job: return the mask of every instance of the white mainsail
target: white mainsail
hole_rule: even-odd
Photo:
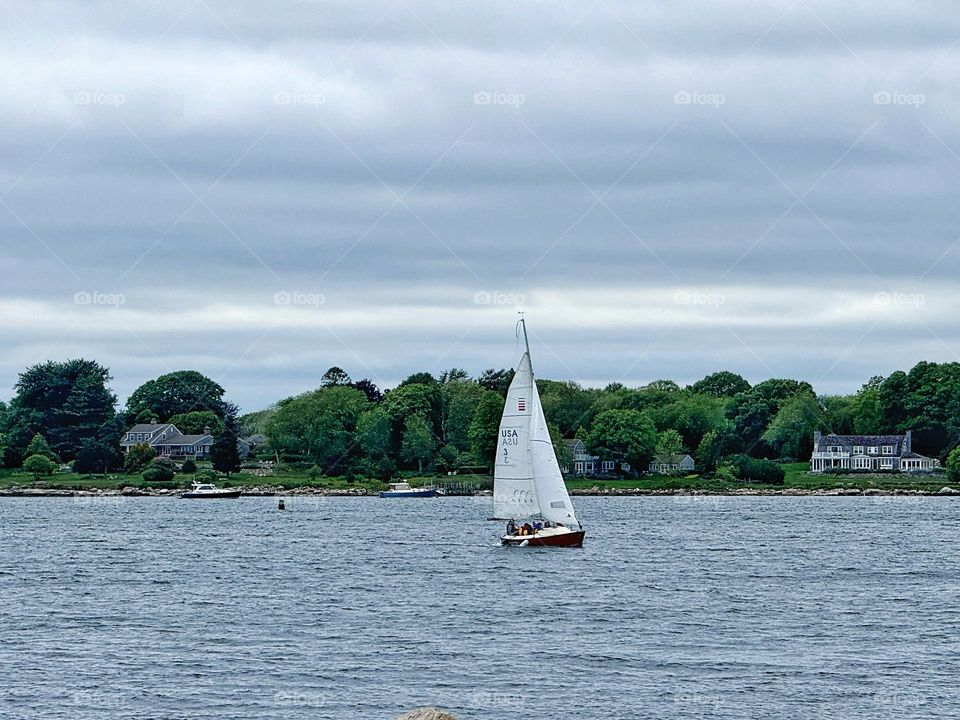
[[[528,346],[509,388],[499,429],[494,478],[494,519],[517,519],[537,517],[567,525],[578,524],[558,463],[543,411],[533,374]]]
[[[530,441],[532,395],[535,391],[529,355],[525,353],[520,362],[508,391],[498,433],[496,457],[494,472],[494,507],[493,516],[498,519],[525,518],[539,514],[540,510],[535,489]]]

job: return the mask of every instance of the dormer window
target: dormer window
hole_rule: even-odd
[[[885,445],[883,446],[882,447],[882,454],[885,455],[892,455],[894,449],[892,445]]]
[[[853,453],[857,455],[860,455],[864,454],[864,446],[854,446],[853,449]]]
[[[842,452],[842,446],[832,445],[827,447],[827,451],[831,453],[838,453]]]
[[[878,454],[878,447],[876,446],[871,446],[867,448],[867,454],[874,455]]]

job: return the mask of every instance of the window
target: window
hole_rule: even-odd
[[[882,459],[880,462],[880,469],[892,469],[893,465],[893,459]]]
[[[889,445],[886,445],[882,446],[882,454],[885,455],[892,455],[893,453],[893,446]]]
[[[828,446],[827,451],[833,453],[838,453],[842,451],[842,447],[840,446],[834,445],[832,446]]]
[[[615,463],[612,461],[602,461],[602,469],[605,471],[609,471],[614,469]]]
[[[578,461],[574,463],[575,472],[579,473],[583,473],[584,469],[584,464],[582,461]]]
[[[853,449],[853,453],[859,455],[865,454],[864,453],[864,446],[854,446]]]
[[[589,462],[585,463],[585,472],[590,473],[594,472],[594,463],[592,462]]]
[[[875,446],[871,446],[867,448],[867,453],[873,455],[879,454],[878,453],[878,448]]]

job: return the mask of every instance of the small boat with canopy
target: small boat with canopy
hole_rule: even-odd
[[[525,350],[509,388],[499,428],[494,476],[493,519],[508,520],[507,533],[501,536],[501,544],[524,546],[558,546],[581,547],[586,532],[578,521],[559,466],[542,408],[533,372],[525,321],[521,318],[519,328],[523,333]]]

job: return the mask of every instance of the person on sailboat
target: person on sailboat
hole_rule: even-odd
[[[511,535],[515,534],[516,530],[516,525],[513,518],[510,518],[507,523],[506,528],[506,534]]]

